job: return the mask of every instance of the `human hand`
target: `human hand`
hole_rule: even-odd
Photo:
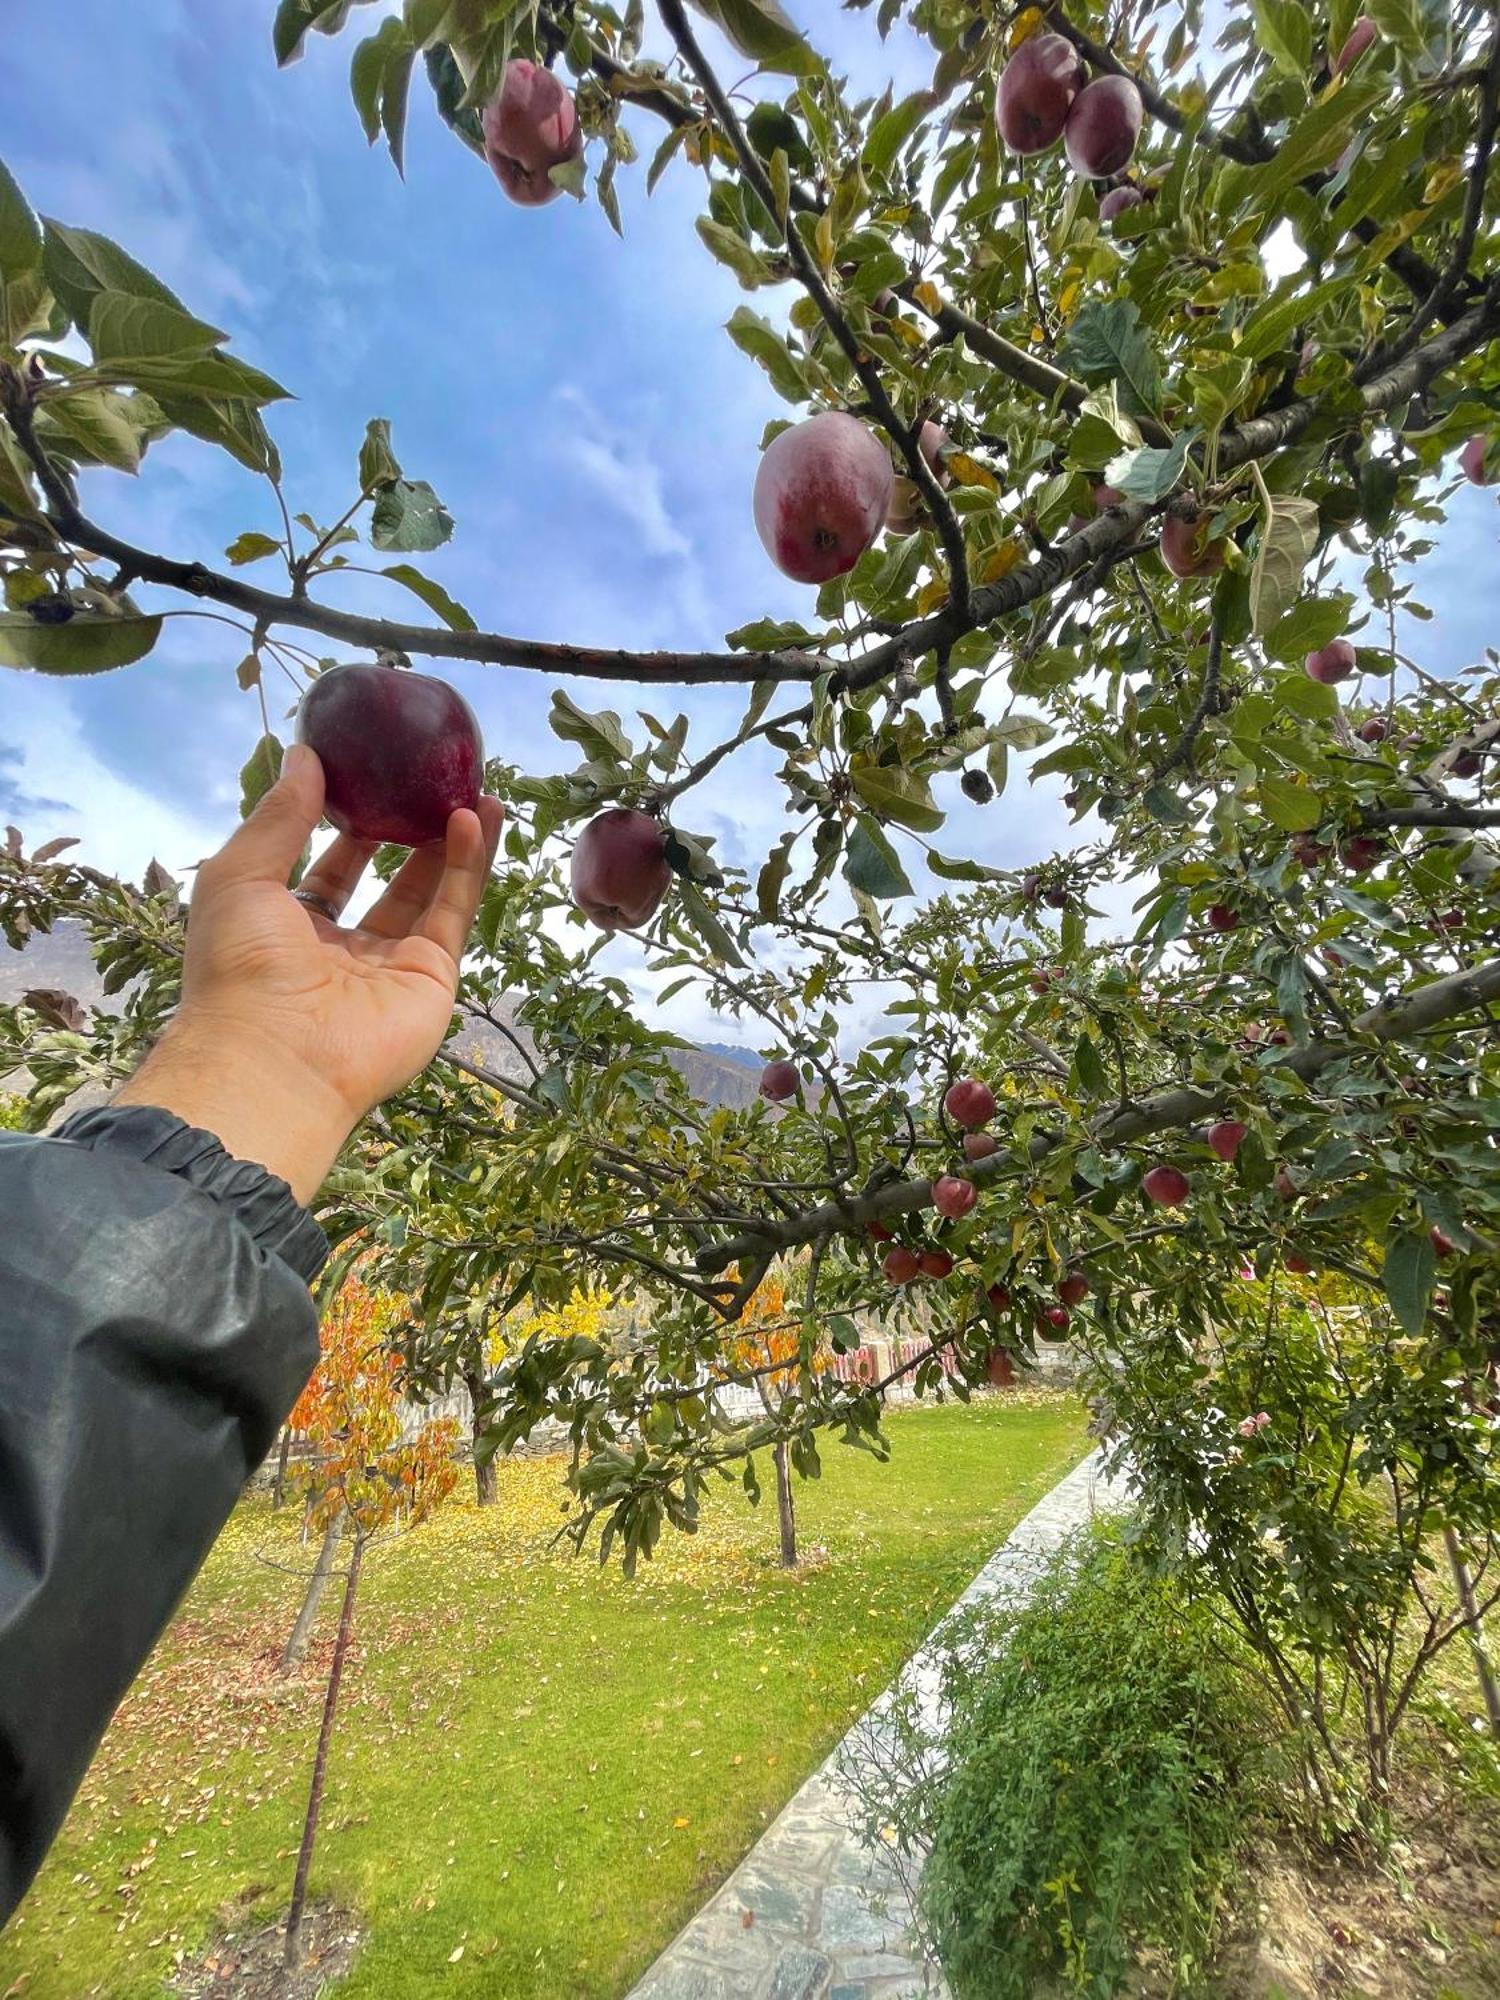
[[[221,850],[200,867],[191,905],[180,1011],[154,1052],[116,1101],[155,1104],[215,1134],[230,1152],[279,1173],[303,1202],[313,1196],[349,1133],[367,1111],[417,1074],[434,1056],[449,1026],[464,946],[499,839],[504,809],[493,798],[451,815],[445,845],[416,849],[360,924],[346,929],[303,898],[343,910],[374,848],[339,834],[314,862],[295,896],[286,882],[323,810],[324,780],[317,755],[301,744],[288,750],[280,779]]]

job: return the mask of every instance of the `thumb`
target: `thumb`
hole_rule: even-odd
[[[213,864],[215,873],[223,880],[272,880],[284,884],[322,815],[325,791],[323,769],[314,750],[298,743],[287,750],[278,779],[220,851]]]

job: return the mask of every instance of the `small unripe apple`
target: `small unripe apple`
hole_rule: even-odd
[[[1287,1272],[1296,1275],[1308,1275],[1312,1269],[1311,1263],[1304,1257],[1298,1253],[1288,1252],[1283,1259],[1283,1265]]]
[[[1369,16],[1361,15],[1354,22],[1347,38],[1335,57],[1332,67],[1334,76],[1343,74],[1354,66],[1369,47],[1377,38],[1379,32],[1376,24]]]
[[[1347,679],[1356,669],[1357,660],[1355,648],[1347,639],[1339,638],[1321,648],[1308,653],[1305,660],[1305,672],[1311,678],[1324,685],[1335,685]]]
[[[553,73],[520,57],[508,63],[499,90],[483,112],[482,125],[486,157],[506,193],[520,205],[544,205],[563,191],[549,178],[549,169],[581,156],[584,142],[573,97]]]
[[[1032,971],[1029,982],[1034,993],[1040,996],[1046,996],[1063,978],[1062,970],[1057,967],[1041,967]]]
[[[991,1310],[997,1314],[1004,1314],[1011,1309],[1012,1300],[1009,1289],[1001,1283],[995,1283],[987,1289],[986,1298]]]
[[[1223,903],[1217,903],[1209,907],[1207,914],[1208,925],[1216,932],[1227,933],[1234,931],[1240,926],[1241,919],[1237,910],[1231,906]]]
[[[1224,539],[1210,539],[1210,515],[1192,517],[1174,514],[1167,516],[1161,528],[1160,545],[1163,562],[1172,575],[1181,579],[1205,576],[1221,570],[1225,561]]]
[[[976,1129],[985,1125],[993,1116],[997,1107],[993,1091],[982,1080],[966,1076],[949,1087],[944,1097],[943,1108],[949,1119],[961,1128]]]
[[[1043,900],[1047,907],[1058,910],[1067,909],[1071,899],[1068,889],[1059,883],[1045,889],[1043,893]],[[1065,803],[1072,804],[1076,802],[1076,794],[1065,794]]]
[[[1474,485],[1483,486],[1489,483],[1486,473],[1485,462],[1488,440],[1481,434],[1470,439],[1463,447],[1460,456],[1460,464],[1466,478]]]
[[[1128,184],[1113,189],[1104,196],[1099,205],[1099,218],[1102,223],[1111,223],[1120,215],[1144,203],[1147,197],[1138,189]]]
[[[1066,1275],[1057,1286],[1058,1297],[1064,1306],[1072,1308],[1079,1306],[1090,1295],[1091,1287],[1087,1278],[1081,1271],[1073,1271]]]
[[[1012,152],[1026,156],[1046,150],[1061,138],[1070,108],[1085,84],[1086,70],[1074,46],[1057,33],[1029,36],[1009,59],[997,82],[994,113],[999,136]]]
[[[1273,1184],[1275,1192],[1286,1201],[1296,1199],[1300,1193],[1300,1188],[1288,1170],[1284,1167],[1277,1170]]]
[[[1218,1158],[1226,1163],[1234,1160],[1240,1147],[1248,1133],[1248,1127],[1242,1122],[1231,1119],[1218,1121],[1210,1127],[1206,1136],[1208,1145]]]
[[[929,1250],[921,1253],[918,1259],[919,1267],[922,1275],[935,1279],[945,1279],[951,1275],[954,1268],[954,1257],[945,1250]]]
[[[911,534],[925,519],[925,503],[917,483],[906,474],[894,474],[892,493],[886,512],[885,526],[896,534]],[[952,479],[943,466],[940,456],[941,449],[948,441],[948,434],[937,424],[928,420],[923,422],[918,438],[918,450],[940,486],[945,488],[951,485]]]
[[[932,1203],[938,1212],[949,1219],[957,1219],[968,1213],[977,1202],[977,1189],[971,1181],[957,1176],[943,1176],[934,1182],[932,1190]]]
[[[916,1253],[904,1245],[897,1245],[888,1252],[882,1262],[882,1271],[889,1282],[896,1286],[905,1285],[918,1275],[920,1268],[920,1261]]]
[[[571,866],[571,886],[574,903],[601,929],[636,928],[648,921],[662,902],[673,876],[665,857],[666,831],[661,823],[642,811],[616,807],[594,817],[575,842]]]
[[[973,1163],[991,1156],[998,1151],[998,1141],[990,1132],[965,1132],[962,1142],[962,1149],[966,1161]]]
[[[1356,732],[1359,739],[1368,744],[1376,745],[1384,741],[1389,733],[1389,723],[1386,717],[1377,715],[1368,718],[1361,724]]]
[[[485,759],[478,722],[466,701],[446,682],[405,669],[379,664],[350,663],[323,671],[301,699],[295,726],[296,740],[315,750],[324,768],[326,816],[336,828],[358,840],[415,847],[442,840],[452,811],[478,806]]]
[[[788,1059],[777,1059],[768,1063],[763,1070],[759,1088],[761,1096],[774,1103],[783,1103],[796,1097],[800,1079],[796,1064]]]
[[[1383,841],[1373,835],[1355,835],[1344,842],[1340,849],[1340,857],[1343,865],[1348,872],[1357,873],[1369,872],[1380,860],[1385,847]]]
[[[1113,73],[1097,77],[1078,93],[1068,111],[1064,128],[1065,153],[1075,172],[1096,180],[1118,173],[1131,159],[1142,129],[1144,110],[1140,91],[1131,79]]]
[[[1163,1164],[1152,1168],[1143,1176],[1141,1187],[1153,1204],[1161,1206],[1181,1206],[1187,1199],[1190,1192],[1190,1183],[1186,1175],[1174,1167]]]
[[[1439,1259],[1446,1259],[1454,1254],[1458,1247],[1452,1238],[1437,1225],[1432,1225],[1428,1233],[1434,1252]]]
[[[847,572],[877,538],[891,502],[894,474],[888,453],[868,427],[846,412],[824,411],[779,433],[762,454],[753,487],[753,515],[762,543],[776,566],[795,581],[817,585]]]
[[[1058,1339],[1064,1334],[1070,1323],[1070,1315],[1066,1307],[1059,1304],[1041,1309],[1038,1316],[1038,1330],[1043,1339]]]

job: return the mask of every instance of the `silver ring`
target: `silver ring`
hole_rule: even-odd
[[[299,887],[292,892],[295,899],[324,916],[331,922],[338,924],[341,912],[332,902],[316,893]]]

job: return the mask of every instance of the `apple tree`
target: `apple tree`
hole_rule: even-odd
[[[857,100],[774,0],[701,0],[755,84],[728,91],[684,2],[409,0],[367,33],[358,0],[280,0],[271,30],[277,60],[347,33],[356,115],[400,166],[408,110],[424,96],[507,197],[568,226],[567,196],[597,200],[614,224],[669,171],[702,186],[697,245],[752,293],[726,331],[788,405],[742,483],[769,562],[808,588],[800,618],[756,621],[699,652],[643,653],[493,632],[413,561],[452,533],[452,517],[373,418],[337,521],[302,514],[264,415],[284,392],[88,220],[44,222],[0,174],[0,665],[48,674],[127,669],[156,645],[163,609],[202,605],[245,630],[223,661],[248,690],[283,672],[301,691],[357,664],[410,683],[446,659],[616,685],[639,713],[552,696],[563,773],[487,767],[510,812],[502,864],[484,898],[449,1052],[354,1140],[321,1203],[331,1230],[422,1306],[406,1366],[434,1388],[460,1376],[475,1315],[561,1306],[581,1279],[641,1304],[629,1329],[517,1340],[491,1382],[489,1438],[502,1448],[553,1417],[570,1427],[575,1528],[636,1561],[667,1523],[691,1528],[706,1488],[825,1431],[880,1454],[882,1383],[844,1384],[813,1358],[872,1318],[921,1338],[895,1372],[937,1389],[945,1351],[976,1381],[992,1349],[1073,1333],[1099,1360],[1159,1538],[1181,1545],[1219,1505],[1228,1567],[1276,1490],[1328,1588],[1389,1603],[1312,1523],[1355,1482],[1417,1496],[1396,1562],[1406,1589],[1440,1528],[1459,1538],[1471,1589],[1440,1635],[1473,1630],[1500,1572],[1491,1377],[1499,1337],[1500,668],[1493,653],[1446,674],[1424,655],[1417,563],[1443,534],[1450,495],[1500,476],[1500,280],[1494,276],[1500,33],[1479,0],[1254,0],[1211,37],[1198,0],[980,9],[959,0],[881,0],[868,32],[917,34],[932,51],[927,88]],[[13,943],[67,915],[86,923],[126,1004],[71,1025],[25,1002],[0,1014],[10,1066],[29,1066],[31,1122],[133,1061],[172,1001],[183,918],[169,880],[134,888],[15,841],[0,859],[0,912]],[[269,486],[284,533],[245,530],[224,553],[142,547],[99,466],[133,473],[164,430],[186,430]],[[743,1112],[699,1104],[611,963],[624,929],[652,968],[750,1025],[768,1060],[761,1101]],[[954,826],[1019,782],[1063,787],[1073,838],[1000,868]],[[787,831],[747,868],[715,854],[694,813],[750,760],[783,787]],[[1242,1350],[1251,1299],[1288,1382],[1318,1357],[1320,1428],[1273,1477],[1258,1415],[1295,1417]],[[1349,1631],[1281,1579],[1252,1599],[1303,1625],[1293,1670],[1316,1678]],[[704,742],[659,690],[742,683],[740,726]],[[341,609],[336,576],[358,542],[386,558],[390,616]],[[782,1306],[757,1365],[738,1322],[776,1274]],[[281,755],[265,703],[244,780],[252,804]],[[720,1392],[767,1377],[777,1388],[759,1422],[730,1421]],[[1338,1282],[1336,1361],[1303,1280]],[[502,1038],[506,1061],[466,1053],[465,1024]],[[847,1027],[871,993],[882,1018],[863,1040]]]

